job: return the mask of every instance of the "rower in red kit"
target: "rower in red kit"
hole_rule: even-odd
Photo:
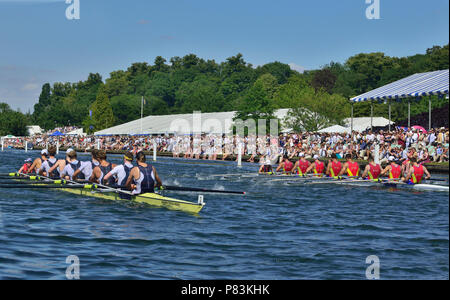
[[[378,180],[381,175],[382,170],[380,165],[375,163],[373,157],[371,156],[369,156],[369,163],[366,167],[364,172],[362,176],[362,178],[366,178],[370,180]]]
[[[289,160],[288,156],[285,155],[283,161],[281,162],[276,170],[276,172],[280,172],[278,171],[283,170],[283,174],[290,174],[294,168],[294,164]]]
[[[331,177],[337,177],[340,172],[342,169],[342,164],[339,160],[338,162],[337,156],[334,152],[331,156],[331,160],[328,164],[326,174],[327,175]]]
[[[342,170],[340,171],[339,176],[343,175],[345,172],[350,177],[355,177],[359,176],[359,173],[360,169],[358,163],[353,161],[352,156],[351,154],[347,154],[346,157],[347,161],[343,166]]]
[[[319,156],[318,155],[314,155],[314,163],[309,166],[306,173],[313,171],[313,176],[316,177],[323,177],[325,169],[325,167],[324,163],[319,160]]]
[[[295,164],[292,171],[294,174],[296,171],[299,176],[304,176],[307,172],[308,167],[309,169],[310,163],[310,162],[305,159],[304,153],[300,153],[299,156],[300,158]]]
[[[417,163],[417,159],[415,157],[410,159],[411,164],[407,173],[406,178],[403,178],[403,181],[408,183],[411,184],[420,184],[424,178],[424,174],[425,176],[426,181],[427,180],[431,178],[431,176],[429,172],[426,168],[426,167]]]
[[[21,174],[28,174],[32,172],[31,167],[33,160],[30,158],[29,158],[24,161],[24,165],[19,169],[18,173]]]
[[[390,156],[388,159],[390,163],[386,166],[384,170],[382,171],[381,176],[386,176],[387,174],[390,180],[398,181],[401,179],[402,173],[402,166],[397,164],[394,156]]]

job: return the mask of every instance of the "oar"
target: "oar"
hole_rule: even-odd
[[[0,188],[8,188],[29,189],[81,189],[79,188],[88,189],[94,189],[98,188],[98,186],[94,184],[88,184],[84,185],[80,184],[62,185],[34,185],[30,184],[26,185],[16,185],[6,184],[4,185],[0,185]]]
[[[195,188],[186,187],[172,186],[164,186],[163,188],[164,190],[179,191],[195,192],[214,193],[231,194],[235,194],[244,195],[247,193],[245,192],[239,191],[235,191],[215,190],[211,189]]]

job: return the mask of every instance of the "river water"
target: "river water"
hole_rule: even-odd
[[[262,178],[245,177],[241,178],[216,177],[211,175],[257,171],[257,165],[245,164],[239,170],[234,162],[217,162],[159,158],[154,164],[165,184],[218,189],[248,191],[247,196],[234,196],[219,194],[204,194],[206,207],[197,215],[129,203],[120,203],[69,194],[55,190],[42,190],[0,189],[0,279],[65,279],[67,269],[73,261],[65,259],[74,255],[79,259],[80,279],[366,279],[366,257],[376,255],[380,261],[380,279],[449,279],[449,193],[404,191],[328,184],[323,185],[291,185]],[[17,170],[25,157],[37,157],[38,152],[32,151],[26,154],[22,151],[9,150],[0,153],[0,174]],[[188,200],[197,201],[197,194],[166,192],[167,196]],[[114,156],[111,161],[120,163],[120,157]],[[88,160],[89,156],[81,156],[82,160]]]

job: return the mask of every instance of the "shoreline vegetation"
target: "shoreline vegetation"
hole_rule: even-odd
[[[430,163],[425,163],[424,166],[433,174],[449,174],[449,162],[444,162],[440,163],[436,162],[432,162]],[[205,161],[215,163],[220,163],[222,160],[222,155],[217,155],[217,160],[199,159],[189,158],[187,159],[183,158],[184,153],[180,153],[178,159],[188,161]],[[106,150],[106,153],[108,154],[117,155],[124,154],[129,150]],[[157,152],[157,157],[166,157],[173,158],[173,152]],[[359,163],[363,170],[368,163],[368,162],[363,160],[358,159],[354,161]],[[233,154],[228,156],[224,161],[236,161],[237,155]],[[93,149],[85,150],[87,149],[77,149],[73,149],[78,153],[90,153]],[[242,155],[242,162],[248,162],[251,156],[247,155]],[[153,151],[142,151],[145,155],[151,156],[153,155]],[[254,163],[250,163],[257,165],[259,164],[259,157],[256,157]],[[61,154],[69,148],[61,148],[59,150]],[[25,147],[16,147],[13,149],[20,150],[25,150]],[[327,162],[332,159],[328,158],[321,158],[322,161]],[[41,150],[45,148],[40,147],[36,147],[31,150]],[[299,160],[298,156],[291,159],[292,162]],[[338,159],[342,162],[345,162],[345,159]],[[313,159],[306,159],[313,163]],[[383,168],[387,163],[382,163]]]
[[[92,71],[85,81],[45,83],[33,111],[25,113],[11,109],[6,103],[0,103],[0,135],[26,136],[26,125],[38,125],[46,131],[56,127],[72,126],[83,127],[84,131],[88,134],[138,119],[143,116],[189,113],[193,111],[212,112],[237,111],[237,118],[244,120],[272,119],[275,109],[290,108],[289,127],[297,131],[302,130],[311,132],[340,123],[350,116],[352,107],[349,98],[417,73],[449,69],[449,48],[448,44],[427,49],[425,53],[404,57],[391,57],[381,52],[357,54],[348,58],[345,62],[331,62],[318,69],[294,71],[288,64],[276,61],[260,66],[254,66],[245,60],[243,54],[239,53],[221,62],[201,58],[194,54],[166,59],[158,55],[153,62],[135,62],[126,69],[110,72],[109,78],[103,79],[101,75]],[[439,110],[433,113],[433,127],[448,127],[448,116],[442,108],[449,104],[445,97],[433,96],[432,109]],[[393,123],[401,127],[408,118],[408,101],[393,101],[391,115]],[[425,96],[411,99],[411,117],[428,112],[428,100]],[[366,117],[371,115],[371,102],[362,102],[353,104],[354,117]],[[373,106],[373,115],[388,118],[388,105],[376,102]],[[415,125],[426,126],[427,119],[419,119]],[[308,117],[305,111],[314,113],[314,118]],[[0,99],[4,102],[9,99]]]

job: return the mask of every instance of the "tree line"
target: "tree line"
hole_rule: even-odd
[[[331,62],[317,70],[312,70],[301,73],[294,71],[286,63],[274,62],[256,67],[245,61],[242,53],[231,57],[221,63],[211,60],[205,60],[192,54],[181,57],[173,57],[168,61],[159,55],[152,64],[145,62],[132,64],[128,69],[111,72],[109,77],[104,81],[98,73],[90,73],[87,80],[74,83],[64,83],[44,84],[39,98],[32,115],[22,115],[21,123],[8,129],[10,133],[17,133],[17,126],[32,123],[46,129],[70,125],[83,126],[87,132],[93,132],[140,118],[141,98],[145,98],[144,116],[169,114],[190,113],[195,110],[205,112],[238,111],[237,117],[244,119],[252,118],[256,119],[273,117],[274,110],[280,108],[291,108],[288,117],[284,122],[295,129],[315,130],[323,126],[340,123],[349,116],[351,107],[349,98],[416,73],[445,69],[449,69],[449,46],[433,46],[424,53],[402,58],[388,56],[383,53],[362,53],[351,57],[344,63]],[[393,121],[404,120],[407,115],[407,102],[393,103],[392,115]],[[370,103],[359,103],[354,105],[354,114],[356,116],[370,116]],[[428,109],[428,100],[413,101],[412,114],[420,114]],[[387,117],[388,113],[387,105],[376,103],[374,107],[374,115]],[[448,100],[435,98],[433,102],[433,108],[442,107]],[[4,113],[0,110],[0,121]]]

